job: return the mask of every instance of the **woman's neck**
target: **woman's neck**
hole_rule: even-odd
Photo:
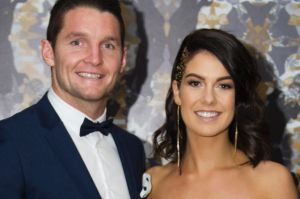
[[[234,147],[229,141],[227,133],[224,133],[224,135],[219,135],[212,137],[202,137],[197,135],[188,137],[187,145],[184,157],[182,159],[182,172],[194,173],[195,172],[200,173],[207,172],[218,169],[222,169],[231,168],[237,165],[237,160],[241,162],[240,158],[244,155],[240,152],[234,155]]]

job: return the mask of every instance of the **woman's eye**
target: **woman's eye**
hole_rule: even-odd
[[[79,46],[81,44],[80,40],[75,40],[71,42],[71,45],[75,46]]]
[[[196,87],[202,84],[201,83],[200,81],[191,80],[187,82],[189,83],[188,84],[193,87]]]
[[[230,84],[221,84],[218,86],[222,89],[230,89],[234,87]]]

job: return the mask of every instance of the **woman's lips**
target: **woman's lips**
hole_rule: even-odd
[[[212,118],[211,119],[219,116],[221,113],[216,111],[197,111],[196,114],[201,117],[204,118],[208,118],[208,119]]]

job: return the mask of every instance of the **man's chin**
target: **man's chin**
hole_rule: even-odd
[[[81,98],[81,99],[86,101],[89,102],[102,102],[107,101],[108,97],[108,95],[106,94],[101,94],[93,95],[89,94],[91,95],[83,95]]]

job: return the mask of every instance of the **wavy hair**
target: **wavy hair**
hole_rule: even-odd
[[[193,32],[186,36],[181,45],[177,54],[172,70],[170,87],[167,94],[165,105],[166,121],[154,134],[153,141],[154,157],[162,157],[176,163],[178,157],[176,148],[177,134],[177,105],[174,101],[174,96],[172,90],[172,84],[173,80],[177,81],[179,86],[183,75],[186,63],[197,53],[201,51],[207,51],[215,55],[229,73],[233,80],[235,87],[235,115],[233,120],[229,126],[229,140],[234,145],[234,133],[237,124],[239,134],[237,148],[243,152],[249,158],[250,162],[254,167],[261,161],[269,158],[269,153],[270,147],[267,138],[267,134],[264,123],[264,114],[263,109],[264,105],[256,90],[261,79],[257,69],[257,64],[254,57],[241,41],[231,34],[221,30],[213,29],[201,29]],[[180,157],[184,156],[187,143],[186,127],[181,117],[179,115],[179,127],[181,134],[181,140]]]

